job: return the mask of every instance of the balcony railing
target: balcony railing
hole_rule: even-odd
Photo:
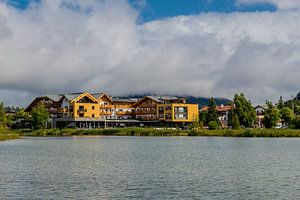
[[[154,108],[155,107],[156,109],[157,105],[158,104],[142,104],[137,107],[142,108]]]
[[[117,111],[116,114],[119,115],[129,115],[133,114],[133,112],[127,111]]]
[[[100,105],[100,109],[111,109],[115,107],[112,105]]]
[[[136,115],[143,114],[156,114],[157,112],[157,110],[137,110],[139,111],[134,111],[134,114],[138,114]]]
[[[136,117],[136,119],[141,120],[146,120],[144,121],[151,120],[158,120],[158,117],[156,116],[149,116],[145,117],[147,116],[143,117],[140,116]]]
[[[100,111],[100,115],[112,115],[112,112],[110,111]]]

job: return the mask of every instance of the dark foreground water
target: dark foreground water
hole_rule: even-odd
[[[71,138],[27,138],[20,140],[0,142],[0,199],[223,199],[300,199],[300,139],[248,138],[224,138],[180,137],[173,138],[151,137],[75,137]]]

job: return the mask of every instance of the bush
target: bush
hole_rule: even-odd
[[[300,116],[296,116],[298,117],[293,118],[290,123],[290,127],[294,129],[300,129]]]
[[[208,124],[209,130],[212,130],[219,129],[219,125],[218,122],[214,121],[210,121]]]

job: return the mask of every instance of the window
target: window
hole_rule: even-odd
[[[79,106],[79,112],[84,112],[84,106]]]
[[[92,116],[93,119],[95,117],[93,113]]]
[[[94,110],[94,106],[92,106],[92,110]]]
[[[170,106],[166,106],[166,110],[171,110],[173,108]]]

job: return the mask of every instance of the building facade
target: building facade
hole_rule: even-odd
[[[254,107],[256,114],[257,115],[255,127],[258,128],[262,128],[264,127],[262,122],[263,122],[265,112],[267,108],[267,105],[258,105]]]
[[[26,109],[27,112],[31,112],[32,108],[39,104],[43,104],[49,111],[51,113],[52,127],[57,127],[62,128],[66,127],[89,128],[97,128],[106,127],[107,125],[114,126],[156,126],[159,124],[165,123],[169,126],[173,125],[176,126],[180,123],[185,124],[192,123],[194,119],[198,119],[198,104],[186,104],[184,99],[175,97],[163,96],[146,96],[140,99],[126,98],[113,98],[104,93],[95,93],[91,94],[86,92],[81,93],[73,93],[54,95],[49,95],[41,97],[37,97]],[[159,116],[161,108],[164,108],[164,117],[160,118]],[[171,112],[167,111],[170,107]]]
[[[186,126],[194,122],[198,122],[199,119],[198,104],[194,104],[176,103],[167,103],[165,104],[158,104],[157,109],[157,115],[159,120],[163,122],[166,122],[168,126]]]

